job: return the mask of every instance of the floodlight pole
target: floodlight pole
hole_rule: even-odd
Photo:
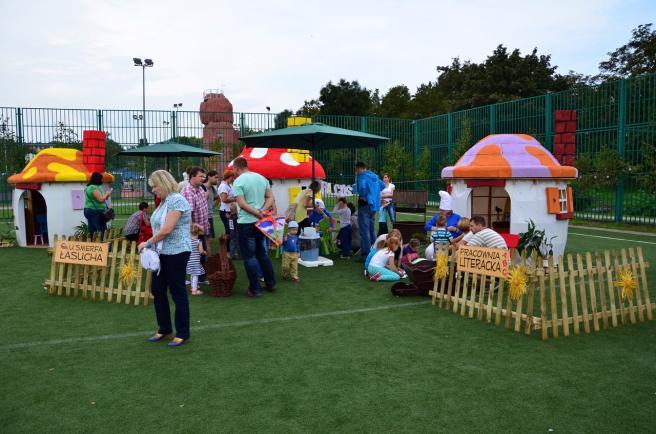
[[[146,144],[146,124],[145,103],[145,65],[142,65],[142,101],[143,129],[143,141],[144,147]]]

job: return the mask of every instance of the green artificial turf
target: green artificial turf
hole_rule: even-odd
[[[174,349],[144,341],[156,329],[152,307],[117,305],[47,295],[41,285],[50,268],[45,249],[0,249],[0,323],[4,332],[0,352],[0,424],[5,432],[254,432],[258,431],[293,432],[385,432],[511,432],[651,432],[656,398],[656,323],[648,322],[587,335],[541,341],[536,333],[531,338],[476,320],[466,319],[435,307],[422,298],[395,298],[389,294],[389,284],[369,282],[362,277],[360,264],[339,259],[333,268],[300,269],[301,284],[281,282],[276,292],[255,300],[241,296],[246,283],[241,261],[236,262],[239,277],[233,298],[191,297],[192,337],[186,346]],[[598,238],[589,235],[653,242],[653,238],[577,229],[568,238],[568,252],[576,252],[641,245],[648,261],[656,265],[656,245]],[[653,301],[656,273],[649,269]],[[278,275],[280,262],[274,259],[274,267]]]

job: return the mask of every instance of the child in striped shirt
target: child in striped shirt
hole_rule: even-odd
[[[437,219],[436,223],[437,231],[432,232],[431,236],[433,242],[434,252],[437,252],[438,248],[443,248],[451,243],[453,238],[451,233],[447,229],[447,221],[445,216],[441,216]]]

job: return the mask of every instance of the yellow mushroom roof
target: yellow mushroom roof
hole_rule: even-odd
[[[66,182],[86,182],[90,179],[91,173],[83,162],[83,152],[75,149],[65,148],[49,148],[41,151],[30,161],[20,173],[13,175],[8,178],[8,182],[12,184],[25,183]],[[110,174],[103,171],[103,182],[114,182],[114,177]]]

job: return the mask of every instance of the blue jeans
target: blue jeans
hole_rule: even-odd
[[[158,327],[158,333],[167,334],[173,331],[171,322],[169,302],[167,294],[167,288],[175,305],[175,325],[176,337],[183,339],[189,338],[190,334],[190,318],[188,296],[185,285],[186,267],[191,252],[183,252],[175,255],[160,255],[160,272],[152,274],[153,278],[151,291],[154,297],[154,305]]]
[[[379,281],[396,281],[400,280],[400,275],[385,267],[377,267],[370,264],[368,268],[369,275],[374,275],[380,273]]]
[[[350,255],[351,246],[352,228],[350,224],[341,228],[338,233],[338,239],[340,243],[341,247],[341,255],[345,257],[351,256]]]
[[[99,210],[84,208],[83,214],[87,220],[89,234],[99,232],[103,233],[107,230],[107,226],[103,216],[104,210]]]
[[[229,222],[228,216],[227,215],[227,211],[220,210],[220,217],[224,227],[224,234],[229,235],[230,235]],[[226,244],[226,248],[229,253],[230,251],[230,242],[231,242],[230,238],[228,238]]]
[[[376,240],[376,236],[374,226],[374,222],[373,218],[375,213],[372,210],[370,204],[362,205],[358,208],[358,220],[360,231],[360,236],[361,240],[360,244],[361,248],[361,254],[362,260],[366,258],[371,248],[372,243]]]
[[[379,211],[379,222],[383,222],[388,223],[386,222],[394,223],[395,221],[395,206],[394,202],[390,202],[388,206],[386,207],[381,207]],[[387,215],[389,218],[389,220],[387,220]]]
[[[249,282],[249,290],[259,295],[262,291],[259,283],[259,276],[262,275],[264,279],[266,287],[272,290],[275,286],[275,279],[272,265],[266,250],[264,240],[265,236],[257,229],[254,224],[237,224],[237,235],[240,252],[244,262],[245,269]]]

